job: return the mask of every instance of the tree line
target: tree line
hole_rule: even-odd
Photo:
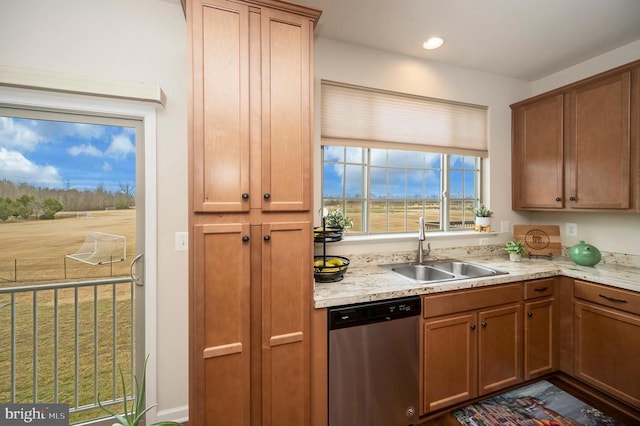
[[[111,192],[106,190],[101,184],[93,190],[81,191],[74,189],[61,189],[41,188],[25,183],[16,183],[6,180],[0,180],[0,220],[5,221],[11,217],[26,219],[33,217],[37,219],[53,219],[56,213],[63,210],[68,211],[86,211],[103,210],[108,208],[125,209],[135,206],[135,190],[133,186],[128,184],[119,184],[119,191]]]

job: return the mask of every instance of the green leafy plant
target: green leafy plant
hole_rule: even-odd
[[[508,253],[519,254],[524,254],[526,248],[525,244],[522,241],[516,240],[512,241],[508,241],[505,245],[504,248]]]
[[[491,217],[493,213],[484,203],[480,203],[478,206],[473,209],[473,212],[476,217]]]
[[[123,372],[119,365],[118,368],[122,384],[123,398],[123,408],[124,410],[122,414],[118,414],[112,411],[108,408],[102,405],[100,401],[97,401],[101,409],[115,418],[118,421],[111,426],[137,426],[143,424],[145,415],[148,411],[155,407],[155,405],[145,408],[144,404],[146,385],[146,369],[149,356],[148,354],[144,362],[142,378],[140,384],[134,375],[135,383],[135,399],[132,403],[130,412],[126,396],[127,395]],[[146,426],[179,426],[182,424],[172,421],[160,421]]]
[[[329,211],[325,219],[325,226],[329,228],[336,228],[347,229],[353,226],[352,218],[351,220],[339,207],[337,209]]]

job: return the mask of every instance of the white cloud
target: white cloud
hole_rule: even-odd
[[[103,164],[102,168],[102,172],[103,171],[107,172],[112,171],[112,167],[109,163],[105,161]]]
[[[102,157],[103,153],[97,148],[91,144],[83,144],[79,145],[73,146],[68,149],[69,154],[75,157],[82,154],[97,157]]]
[[[98,139],[102,137],[105,133],[105,127],[100,125],[89,124],[79,123],[68,123],[70,124],[69,128],[65,129],[67,135],[74,136],[78,136],[87,139]]]
[[[6,179],[15,182],[26,182],[37,186],[50,187],[59,187],[62,183],[62,179],[58,172],[57,168],[48,165],[44,166],[37,165],[16,151],[10,151],[3,147],[0,147],[0,179]]]
[[[22,151],[33,151],[39,143],[43,140],[39,134],[29,127],[17,123],[10,117],[0,117],[0,147],[15,149]]]
[[[104,154],[112,158],[117,158],[121,159],[132,153],[135,154],[135,146],[127,135],[120,134],[113,137],[111,143]]]

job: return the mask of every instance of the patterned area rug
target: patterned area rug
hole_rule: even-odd
[[[461,425],[470,426],[517,426],[522,425],[545,426],[595,426],[602,425],[611,426],[620,424],[608,416],[572,396],[546,381],[540,381],[535,383],[462,408],[452,413]]]

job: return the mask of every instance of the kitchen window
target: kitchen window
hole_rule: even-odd
[[[367,235],[393,233],[416,232],[419,217],[424,216],[428,231],[452,231],[473,228],[473,209],[481,200],[483,158],[488,157],[487,128],[487,107],[326,81],[322,81],[321,90],[322,194],[322,206],[330,210],[340,208],[353,220],[353,227],[349,232]]]
[[[373,234],[415,232],[419,217],[424,216],[428,231],[447,231],[472,228],[474,219],[472,209],[480,200],[481,157],[464,155],[405,150],[330,145],[322,148],[322,206],[330,210],[341,208],[353,221],[353,227],[349,233]]]

